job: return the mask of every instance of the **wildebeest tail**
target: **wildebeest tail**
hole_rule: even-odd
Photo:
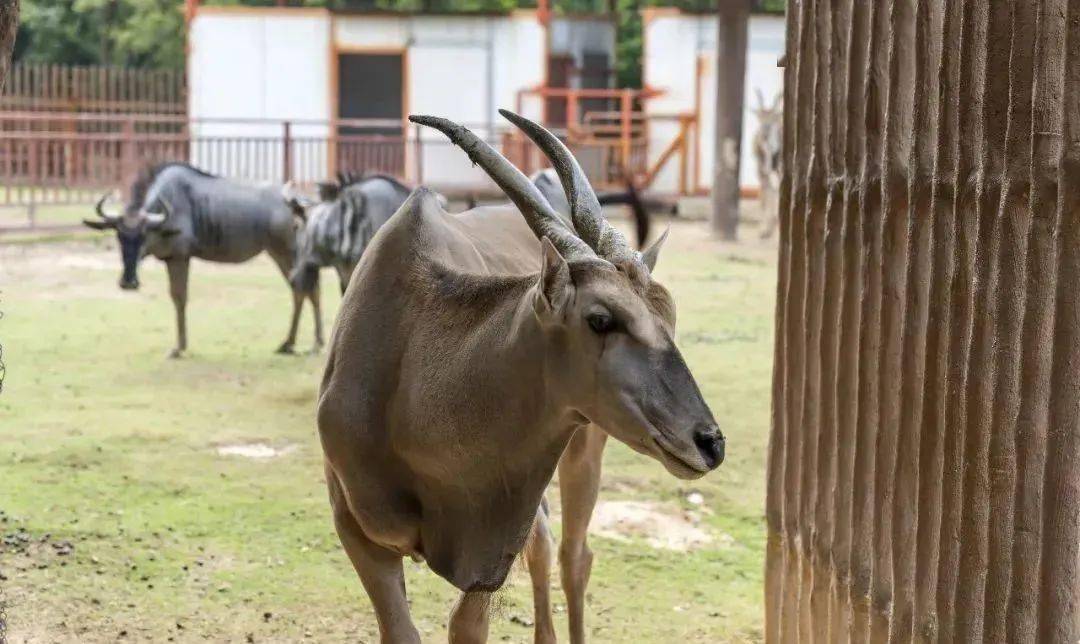
[[[626,205],[630,206],[635,226],[635,231],[638,248],[643,248],[647,240],[650,229],[650,220],[648,211],[632,179],[627,178],[625,191],[603,192],[598,193],[597,197],[601,205]]]

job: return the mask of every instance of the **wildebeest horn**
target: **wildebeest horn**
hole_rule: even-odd
[[[104,204],[111,194],[105,193],[100,197],[95,206],[95,211],[99,217],[108,221],[114,220],[118,217],[115,215],[110,215],[104,212]]]
[[[492,147],[466,128],[446,119],[432,116],[410,115],[409,121],[437,129],[444,133],[492,178],[523,214],[528,224],[538,238],[547,237],[566,260],[581,259],[597,259],[597,255],[590,246],[576,236],[559,217],[536,186],[519,170]]]
[[[159,200],[164,211],[163,214],[147,212],[146,215],[147,223],[152,226],[160,226],[166,222],[172,215],[172,208],[167,199],[161,198]]]
[[[610,225],[603,216],[601,205],[585,173],[569,149],[552,133],[530,120],[504,109],[499,109],[500,114],[524,131],[548,157],[560,179],[571,209],[571,217],[578,235],[602,258],[614,263],[639,260],[639,254],[631,248],[622,233]]]
[[[110,194],[106,193],[98,200],[95,206],[95,210],[100,220],[95,220],[83,219],[83,224],[96,230],[104,230],[116,227],[120,217],[107,214],[104,210],[104,203],[108,198]]]

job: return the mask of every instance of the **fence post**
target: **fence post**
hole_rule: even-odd
[[[135,122],[133,117],[128,117],[124,122],[122,128],[122,133],[121,148],[122,146],[120,175],[117,179],[120,184],[129,183],[129,179],[133,178],[138,171],[137,164],[135,128]]]
[[[283,172],[282,183],[286,182],[290,180],[292,175],[292,148],[291,125],[291,121],[283,121]]]

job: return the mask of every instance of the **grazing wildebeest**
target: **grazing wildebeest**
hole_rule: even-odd
[[[403,205],[411,190],[392,177],[377,174],[367,175],[339,174],[337,181],[319,184],[319,203],[306,204],[296,197],[286,193],[286,198],[297,213],[304,213],[304,224],[298,235],[296,262],[290,275],[290,281],[294,288],[308,293],[320,267],[332,266],[338,274],[342,293],[347,286],[353,270],[375,233]]]
[[[95,205],[99,220],[84,220],[84,224],[98,230],[115,229],[120,247],[123,264],[120,288],[138,289],[137,265],[144,256],[152,255],[166,263],[171,297],[176,309],[177,343],[169,356],[178,358],[187,349],[186,310],[190,258],[227,263],[242,263],[266,250],[287,280],[294,261],[296,232],[293,212],[281,196],[280,187],[243,185],[215,176],[183,163],[159,164],[143,171],[131,187],[131,199],[122,214],[112,216],[104,211],[105,195]],[[299,317],[305,294],[294,289],[292,317],[287,338],[279,347],[278,352],[291,352],[294,348]],[[314,288],[305,295],[311,300],[315,315],[316,347],[323,345],[318,289]]]
[[[490,594],[502,585],[513,561],[523,551],[533,578],[537,640],[554,640],[546,585],[551,555],[542,497],[559,461],[572,479],[577,465],[567,446],[587,439],[590,423],[661,463],[678,478],[699,478],[724,460],[724,439],[672,338],[676,313],[670,293],[651,278],[660,244],[639,255],[604,219],[595,194],[575,159],[560,141],[541,127],[514,114],[501,111],[539,145],[559,173],[570,207],[572,224],[560,217],[532,182],[470,131],[442,118],[413,116],[411,121],[441,129],[496,181],[514,205],[481,207],[455,216],[444,211],[433,193],[420,187],[380,231],[359,262],[341,307],[320,392],[318,421],[335,524],[344,547],[373,603],[383,642],[419,642],[406,598],[401,557],[425,559],[431,569],[462,591],[448,624],[451,642],[486,640]]]
[[[752,150],[756,161],[759,178],[760,198],[763,219],[761,236],[764,240],[772,235],[778,220],[779,190],[782,169],[781,165],[782,155],[782,94],[777,94],[772,105],[767,106],[761,91],[755,89],[758,106],[753,110],[759,125],[752,138]]]

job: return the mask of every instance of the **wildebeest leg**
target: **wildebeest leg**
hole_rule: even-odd
[[[278,347],[277,352],[282,354],[293,353],[294,349],[302,306],[306,295],[301,291],[297,289],[293,289],[292,293],[293,297],[293,307],[288,334],[284,342]]]
[[[166,262],[168,274],[170,295],[175,308],[177,331],[177,344],[168,354],[170,358],[180,358],[187,347],[186,320],[186,306],[190,261],[187,257],[171,259]]]
[[[349,283],[352,273],[355,268],[355,264],[337,264],[335,267],[339,277],[339,281],[342,295],[344,294]]]
[[[452,610],[448,627],[448,637],[450,644],[482,644],[487,641],[489,628],[489,609],[491,596],[491,592],[466,592],[461,595]]]
[[[312,306],[314,318],[315,337],[313,353],[318,353],[324,345],[323,322],[321,312],[320,285],[318,269],[314,269],[316,270],[312,288],[308,296]]]
[[[550,604],[550,573],[553,557],[553,544],[549,528],[546,507],[538,508],[536,517],[525,546],[524,555],[532,583],[533,592],[535,625],[534,640],[535,644],[553,644],[556,640]]]
[[[406,594],[404,576],[401,556],[370,541],[363,533],[348,507],[336,475],[327,467],[327,479],[335,524],[340,540],[372,603],[379,626],[381,643],[385,644],[420,643],[419,634],[411,620]]]
[[[290,284],[293,298],[293,307],[287,339],[277,349],[277,353],[292,353],[294,349],[300,316],[304,299],[307,294]],[[290,256],[286,253],[269,252],[271,257],[277,265],[288,285],[292,262]]]
[[[590,425],[577,431],[561,457],[558,470],[563,513],[563,528],[559,554],[562,586],[566,595],[571,643],[578,644],[585,642],[584,614],[584,601],[592,565],[593,555],[587,543],[587,530],[598,496],[602,464],[602,457],[607,435],[596,426]]]

